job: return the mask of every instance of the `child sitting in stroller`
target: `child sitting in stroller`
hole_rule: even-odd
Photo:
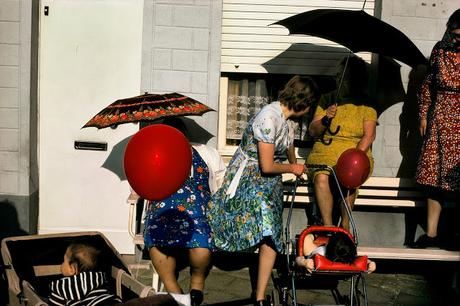
[[[325,257],[332,262],[339,263],[352,264],[357,257],[357,249],[355,244],[351,238],[346,234],[340,231],[335,233],[328,239],[327,244],[323,239],[321,242],[317,242],[314,234],[310,233],[306,235],[303,241],[303,254],[306,256],[298,256],[296,259],[296,264],[300,267],[305,267],[310,274],[315,270],[315,265],[314,256],[318,254]],[[372,273],[376,268],[376,263],[368,259],[367,260],[367,272]]]
[[[83,243],[73,243],[68,246],[65,253],[63,262],[61,265],[61,272],[65,277],[50,283],[50,291],[49,304],[54,305],[108,305],[122,303],[121,299],[107,290],[107,284],[106,275],[101,271],[99,266],[100,260],[99,256],[101,252],[95,247],[89,244]]]

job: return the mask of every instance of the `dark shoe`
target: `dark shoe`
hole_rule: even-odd
[[[412,248],[423,249],[427,248],[431,248],[435,247],[438,248],[440,244],[439,245],[439,241],[437,237],[429,237],[429,236],[425,234],[421,236],[417,239],[417,240],[412,246]]]
[[[254,306],[271,306],[271,305],[270,301],[269,301],[265,299],[264,300],[260,300],[255,302]]]
[[[203,292],[199,290],[193,289],[190,292],[191,301],[191,305],[194,306],[200,306],[203,301]]]

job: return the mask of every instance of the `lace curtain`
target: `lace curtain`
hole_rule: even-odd
[[[228,86],[227,115],[227,139],[237,140],[241,139],[243,133],[247,126],[248,121],[265,105],[274,100],[269,96],[265,79],[252,79],[244,78],[242,79],[229,79]]]
[[[267,80],[260,78],[229,78],[228,83],[227,118],[227,124],[226,128],[227,136],[227,140],[240,140],[249,120],[265,105],[273,101],[277,100],[277,96],[283,82],[269,82],[267,86]],[[309,140],[308,129],[309,115],[302,119],[302,137],[300,137],[300,128],[296,127],[296,139]]]

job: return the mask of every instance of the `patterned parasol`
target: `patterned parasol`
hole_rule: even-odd
[[[141,122],[146,121],[152,121],[161,118],[177,116],[200,115],[210,111],[214,111],[213,109],[187,96],[178,93],[158,94],[150,94],[146,94],[124,99],[120,99],[114,102],[105,108],[87,122],[82,128],[91,127],[96,127],[100,129],[125,123]]]

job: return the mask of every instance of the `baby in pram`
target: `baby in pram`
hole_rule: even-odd
[[[52,305],[67,305],[80,304],[85,305],[89,304],[94,305],[103,305],[117,304],[122,302],[119,297],[109,292],[105,273],[99,270],[100,254],[100,250],[92,245],[84,243],[72,243],[67,247],[61,267],[61,272],[64,277],[55,281],[51,282],[49,302]]]
[[[333,233],[330,237],[320,236],[316,237],[315,233],[309,233],[306,235],[301,235],[302,243],[298,246],[300,247],[299,254],[301,256],[296,257],[296,262],[297,266],[306,268],[306,270],[310,273],[314,272],[318,268],[315,262],[315,256],[318,255],[333,263],[341,263],[346,265],[336,266],[331,269],[338,268],[342,270],[347,269],[347,265],[349,265],[350,270],[357,270],[365,265],[368,273],[372,273],[376,268],[376,263],[364,257],[359,258],[357,255],[357,249],[353,240],[343,231],[338,231]],[[366,263],[361,262],[365,259]]]
[[[180,306],[170,294],[158,294],[154,296],[133,299],[127,302],[123,303],[120,297],[111,293],[108,289],[108,282],[100,264],[103,261],[100,255],[101,251],[93,245],[86,243],[72,243],[67,247],[61,267],[61,272],[64,277],[50,283],[50,296],[48,301],[50,305],[115,305],[138,306],[152,305],[161,306]]]

